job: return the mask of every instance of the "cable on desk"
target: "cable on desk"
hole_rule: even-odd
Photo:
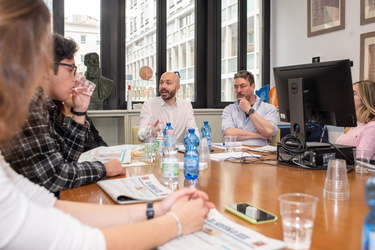
[[[253,164],[255,163],[260,164],[264,164],[269,165],[276,166],[276,164],[272,164],[266,163],[264,162],[271,161],[275,161],[278,159],[265,159],[261,156],[255,155],[253,153],[246,151],[242,152],[242,157],[230,157],[224,160],[224,161],[232,163],[245,164]],[[245,154],[249,154],[248,156]]]
[[[298,155],[305,152],[308,148],[306,144],[300,140],[300,139],[293,135],[285,135],[280,141],[280,146],[288,153],[292,155]]]

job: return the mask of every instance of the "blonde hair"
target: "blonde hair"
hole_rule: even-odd
[[[369,80],[365,80],[363,81],[359,81],[354,83],[357,87],[359,97],[360,97],[363,104],[359,109],[356,114],[357,116],[357,121],[361,123],[367,123],[374,120],[375,116],[375,82]],[[350,129],[351,128],[345,128],[344,133],[347,133]]]
[[[41,84],[42,78],[45,75],[51,70],[52,62],[52,35],[50,31],[50,14],[48,9],[42,0],[0,0],[0,87],[0,141],[6,140],[12,135],[14,131],[21,129],[25,121],[30,97],[35,89],[36,85]]]

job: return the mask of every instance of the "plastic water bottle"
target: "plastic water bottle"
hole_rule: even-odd
[[[163,121],[159,121],[159,122],[156,129],[156,153],[161,154],[163,149],[164,139],[165,137],[163,132],[165,128],[165,125]]]
[[[186,179],[197,179],[199,174],[199,155],[198,153],[199,139],[195,133],[195,129],[188,129],[189,134],[185,137],[184,142],[185,147],[184,162],[184,175]]]
[[[362,233],[362,250],[367,250],[374,249],[375,245],[375,175],[374,175],[370,177],[366,183],[365,188],[365,200],[369,208],[369,212],[365,218]]]
[[[163,131],[164,137],[166,137],[166,131],[169,130],[174,130],[171,125],[172,124],[167,122],[165,127]]]
[[[161,164],[163,155],[164,137],[163,132],[165,125],[163,121],[159,121],[159,122],[156,128],[156,147],[155,162],[155,166],[158,166],[160,169],[162,166]]]
[[[162,180],[165,185],[174,185],[178,183],[179,177],[179,160],[177,156],[177,149],[175,146],[174,130],[167,130],[167,134],[164,141],[163,153],[162,166]]]
[[[208,125],[208,121],[204,121],[204,123],[202,127],[201,126],[201,130],[202,138],[207,138],[208,147],[210,152],[211,152],[212,147],[211,132],[211,128],[209,124]]]
[[[128,85],[127,96],[127,109],[128,111],[132,110],[132,94],[131,85]]]
[[[146,135],[146,139],[144,149],[142,156],[142,160],[147,161],[153,161],[153,157],[156,151],[155,130],[152,122],[149,122],[145,131]]]

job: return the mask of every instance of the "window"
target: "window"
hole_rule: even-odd
[[[81,55],[85,56],[84,55],[89,52],[97,52],[100,58],[100,0],[82,0],[78,1],[74,0],[65,0],[65,27],[64,36],[69,37],[75,40],[79,47],[79,49],[75,56],[75,62],[78,68],[77,71],[82,74],[87,70],[84,64],[84,60],[81,60]]]
[[[126,87],[130,84],[133,88],[133,99],[141,102],[158,94],[157,82],[159,74],[165,71],[176,71],[180,72],[182,88],[178,96],[190,100],[195,108],[221,108],[234,101],[233,75],[240,69],[247,69],[254,74],[258,89],[262,84],[262,79],[270,79],[269,58],[269,51],[262,49],[264,43],[269,43],[269,25],[270,0],[142,0],[113,1],[97,0],[82,0],[78,1],[68,0],[44,0],[50,8],[54,3],[54,31],[76,40],[80,48],[75,59],[79,72],[84,72],[85,68],[80,57],[90,51],[103,52],[103,58],[100,59],[103,75],[116,82],[116,91],[105,104],[107,109],[123,109],[126,105]],[[106,29],[99,28],[102,23]]]
[[[195,35],[194,30],[195,24],[194,20],[195,12],[195,4],[187,0],[179,1],[179,9],[171,8],[167,8],[167,49],[168,53],[167,66],[167,71],[174,72],[179,72],[180,76],[180,83],[181,87],[177,95],[179,98],[183,98],[193,102],[196,100],[195,68],[194,57],[190,54],[195,51],[194,46]]]
[[[126,86],[130,85],[132,90],[132,96],[134,101],[143,101],[156,96],[156,80],[155,76],[156,54],[156,41],[155,37],[156,31],[156,19],[151,15],[155,15],[156,1],[144,0],[138,0],[133,3],[132,8],[127,7],[125,11],[126,19],[131,21],[125,23],[125,30],[126,34],[125,39],[125,56]],[[141,26],[137,28],[137,17],[140,17]]]
[[[235,100],[235,93],[233,85],[233,76],[238,70],[237,60],[238,38],[238,21],[237,10],[238,6],[237,1],[233,1],[229,4],[226,0],[222,5],[222,13],[225,13],[222,21],[221,58],[222,67],[221,68],[221,102],[230,102]],[[225,4],[226,1],[228,5]]]
[[[238,18],[240,14],[238,11],[240,2],[243,3],[243,0],[222,0],[222,15],[221,62],[221,102],[233,102],[236,98],[233,86],[233,77],[239,68],[246,69],[252,73],[255,76],[256,90],[262,86],[261,79],[261,53],[260,55],[261,36],[259,27],[261,23],[260,12],[260,0],[247,0],[246,4],[247,8],[246,15],[247,20],[246,25],[246,41],[241,44],[241,38],[238,33]],[[242,50],[244,56],[246,52],[245,63],[238,65],[239,57],[239,53],[238,48],[241,46],[246,46],[246,51]]]
[[[260,74],[260,62],[261,62],[260,58],[261,56],[259,52],[261,46],[260,39],[260,29],[259,27],[260,21],[258,1],[254,0],[248,0],[247,3],[247,70],[253,73],[254,75],[256,85],[256,89],[258,89],[262,86]]]
[[[81,35],[81,39],[79,40],[81,40],[81,44],[86,44],[86,35]]]
[[[53,0],[43,0],[46,5],[50,11],[51,17],[51,29],[53,32],[53,21],[52,23],[53,17]]]

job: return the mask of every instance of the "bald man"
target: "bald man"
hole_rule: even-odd
[[[161,76],[159,84],[159,90],[160,96],[146,101],[143,103],[140,118],[140,127],[138,133],[139,140],[143,142],[146,140],[145,131],[148,123],[152,122],[156,127],[159,121],[166,123],[170,122],[174,130],[175,137],[178,143],[182,144],[189,128],[194,128],[197,135],[199,136],[198,128],[197,128],[191,103],[184,99],[177,99],[176,94],[180,88],[180,80],[178,75],[172,72],[166,72]]]

